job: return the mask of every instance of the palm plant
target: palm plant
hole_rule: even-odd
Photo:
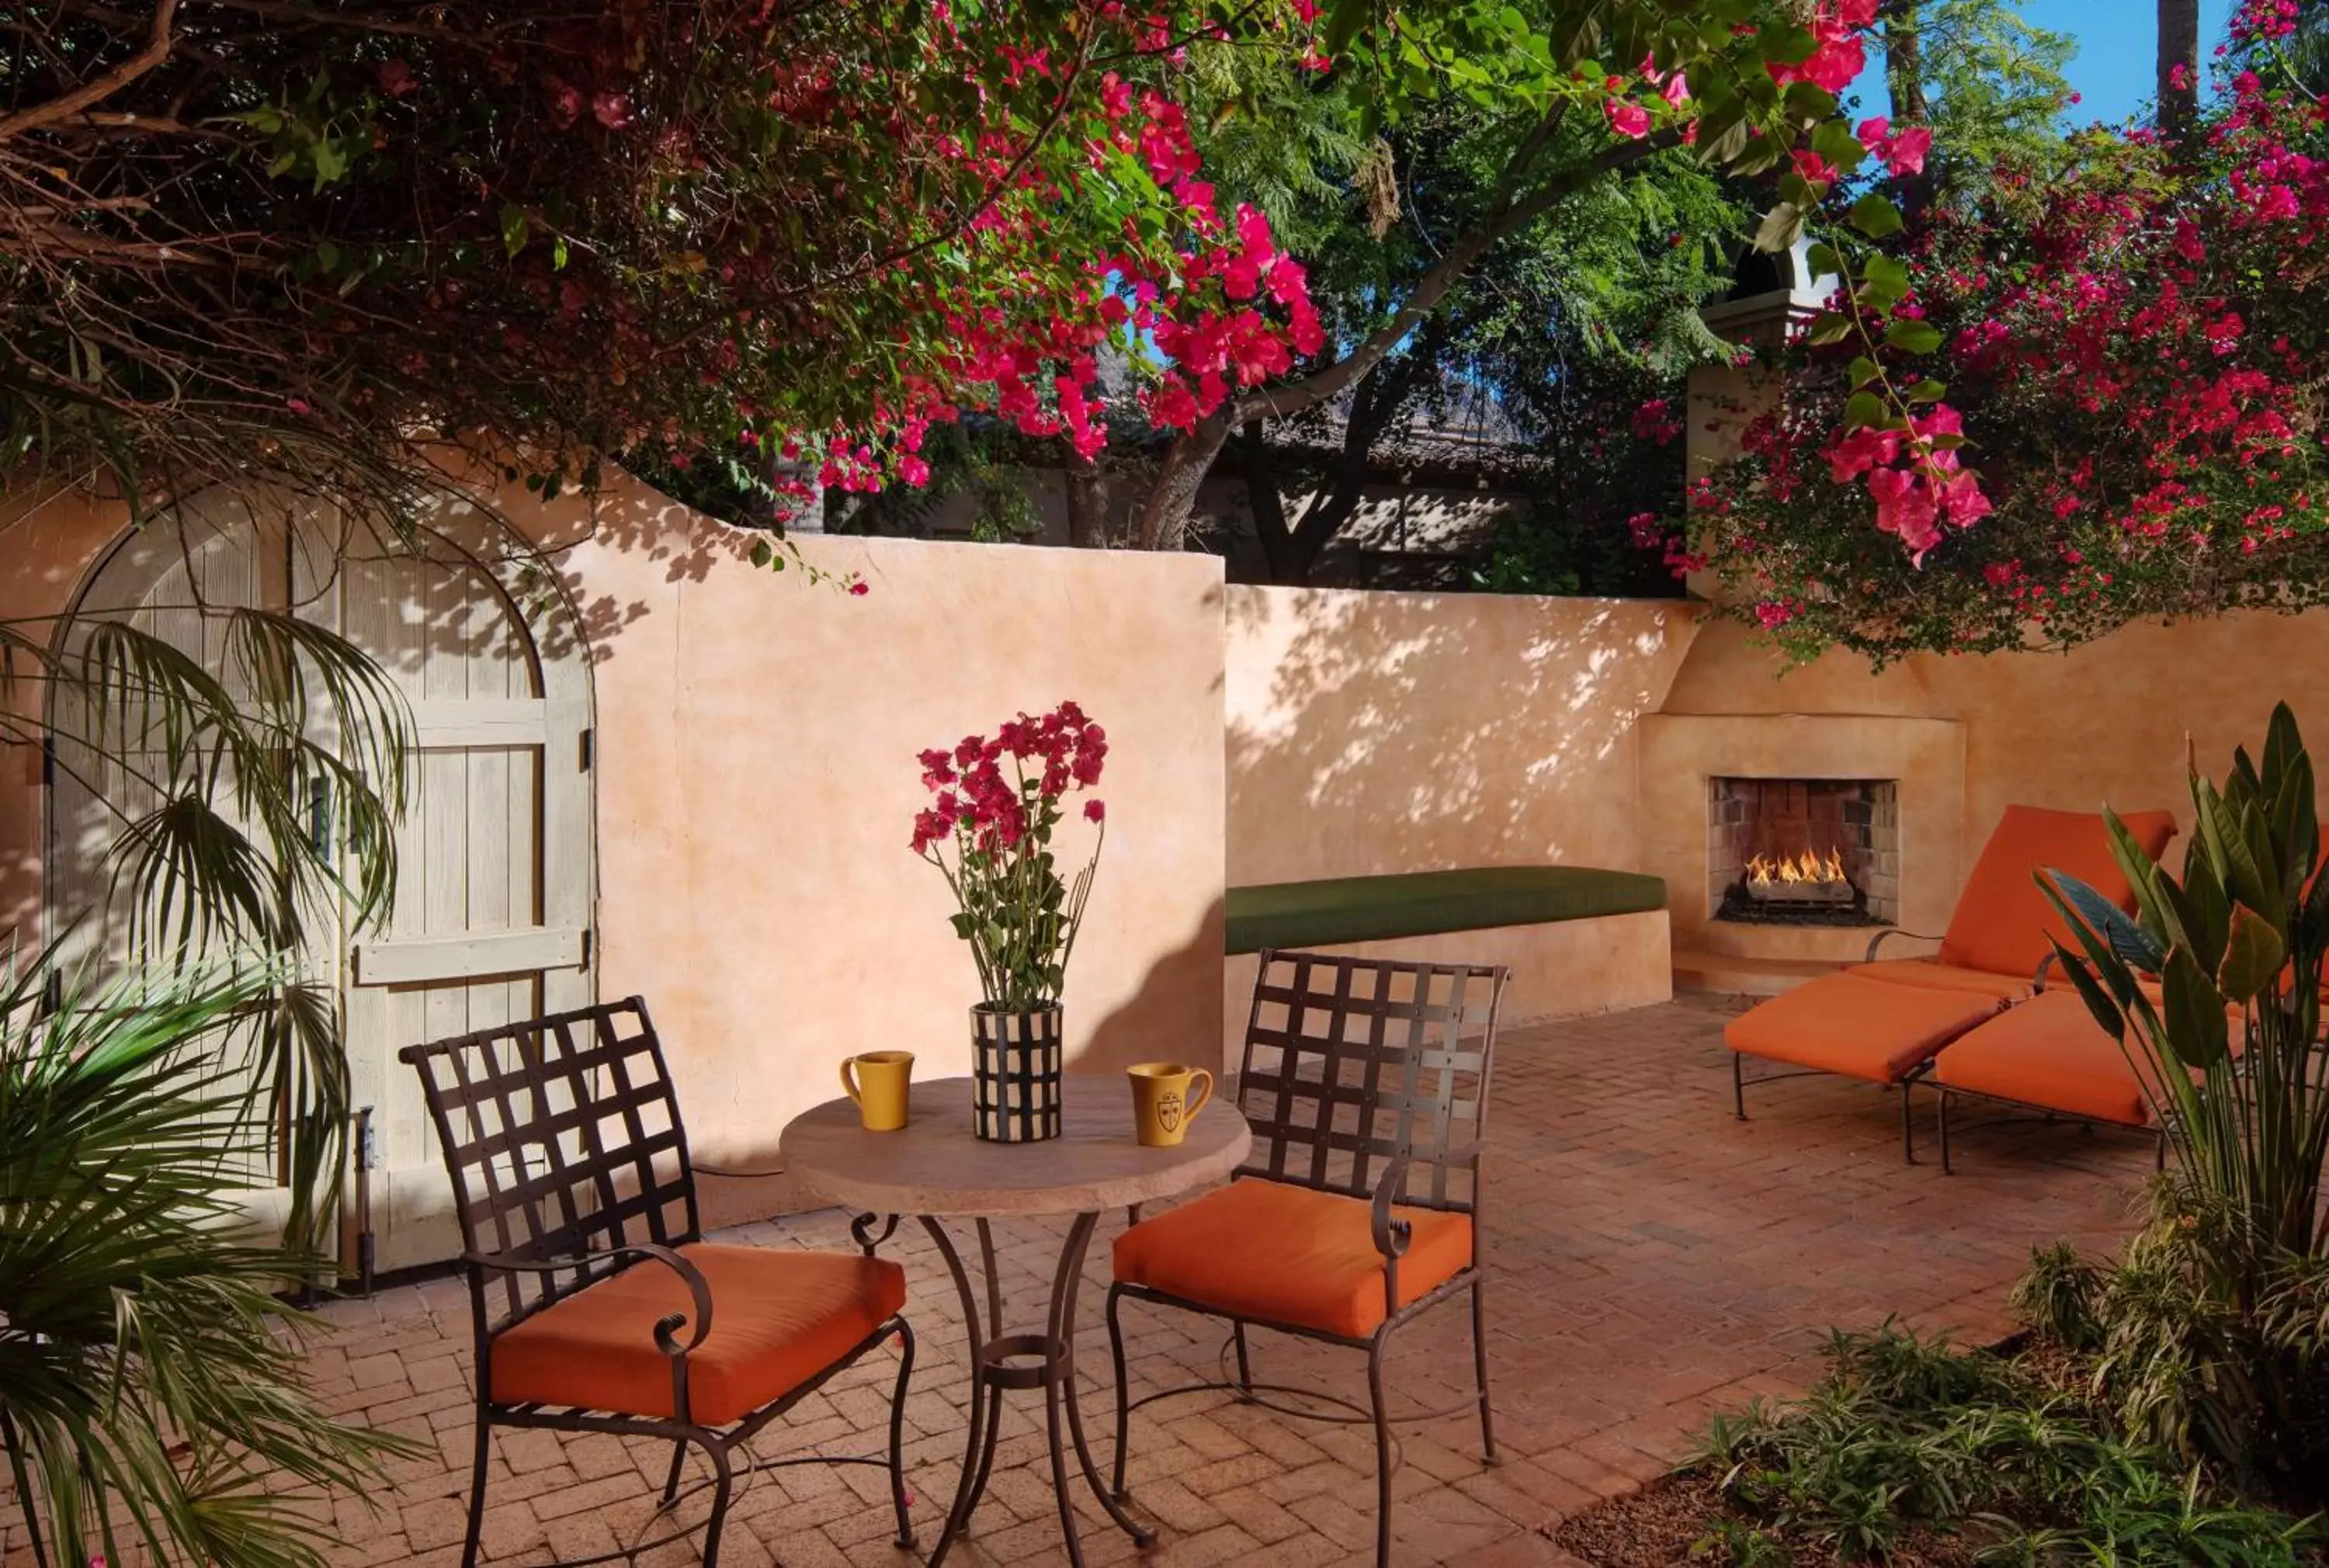
[[[2134,887],[2138,911],[2133,918],[2076,878],[2051,871],[2039,879],[2078,941],[2078,953],[2057,942],[2058,957],[2098,1021],[2125,1047],[2132,1036],[2137,1069],[2189,1180],[2235,1215],[2255,1241],[2293,1256],[2312,1257],[2324,1238],[2320,1211],[2324,1158],[2329,1158],[2329,1066],[2321,1049],[2323,968],[2329,956],[2329,878],[2316,875],[2322,860],[2313,770],[2293,715],[2284,703],[2273,712],[2260,768],[2242,747],[2221,788],[2192,770],[2196,823],[2179,881],[2142,850],[2115,815],[2106,812],[2117,861]]]
[[[202,624],[210,660],[127,618],[94,613],[0,621],[0,668],[34,699],[0,707],[0,739],[37,746],[102,824],[106,900],[121,911],[115,957],[131,965],[171,965],[185,955],[227,948],[271,955],[295,953],[317,910],[363,925],[386,911],[395,885],[394,822],[402,807],[410,714],[393,681],[370,656],[338,634],[289,612],[199,602],[158,607]],[[349,1081],[333,1000],[288,965],[278,969],[272,1027],[256,1033],[249,1069],[281,1135],[267,1150],[290,1198],[286,1234],[303,1245],[330,1234],[345,1152]],[[68,935],[75,943],[94,933],[93,924]]]
[[[0,988],[0,1439],[42,1564],[121,1560],[121,1536],[141,1544],[154,1562],[299,1568],[320,1563],[329,1530],[302,1507],[319,1488],[359,1489],[386,1456],[412,1451],[404,1441],[329,1419],[307,1393],[300,1341],[315,1321],[278,1293],[319,1261],[288,1246],[252,1244],[235,1234],[233,1197],[272,1135],[269,1116],[250,1094],[241,1061],[275,1028],[281,978],[272,968],[167,969],[43,998],[49,965],[35,962]]]
[[[2329,1500],[2329,1232],[2322,1215],[2324,1160],[2329,1159],[2329,1053],[2323,1049],[2323,969],[2329,957],[2329,875],[2324,875],[2313,767],[2287,705],[2274,711],[2259,765],[2243,748],[2221,787],[2192,771],[2196,826],[2178,879],[2145,854],[2114,815],[2107,818],[2118,861],[2136,896],[2133,917],[2077,878],[2049,871],[2040,878],[2077,944],[2056,943],[2057,956],[2097,1020],[2121,1043],[2179,1160],[2157,1195],[2154,1221],[2107,1274],[2072,1278],[2052,1269],[2047,1319],[2079,1322],[2096,1354],[2095,1380],[2127,1427],[2312,1505]]]

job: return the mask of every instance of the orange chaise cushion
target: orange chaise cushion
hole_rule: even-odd
[[[2034,993],[2033,978],[1963,968],[1941,962],[1935,959],[1909,958],[1881,961],[1848,965],[1843,972],[1865,978],[1931,989],[1964,991],[2013,1002],[2026,1000]]]
[[[1116,1279],[1236,1315],[1353,1338],[1370,1337],[1386,1318],[1382,1259],[1372,1239],[1369,1201],[1265,1179],[1243,1179],[1127,1229],[1115,1242]],[[1452,1277],[1472,1263],[1473,1230],[1469,1216],[1400,1206],[1393,1213],[1411,1225],[1410,1249],[1398,1263],[1399,1300],[1402,1308]]]
[[[894,1262],[844,1254],[693,1243],[677,1250],[705,1275],[713,1302],[712,1331],[688,1358],[691,1413],[696,1423],[718,1427],[740,1419],[823,1373],[903,1307],[904,1272]],[[686,1313],[693,1328],[693,1305],[682,1278],[659,1263],[646,1259],[518,1324],[493,1341],[491,1398],[500,1404],[537,1403],[667,1419],[674,1417],[671,1364],[655,1344],[654,1327],[665,1314]]]
[[[2057,869],[2076,877],[2123,907],[2132,908],[2133,890],[2115,862],[2101,814],[2054,811],[2023,805],[2008,805],[1962,890],[1938,955],[1944,964],[2029,978],[2051,950],[2049,934],[2069,936],[2033,876],[2039,869]],[[2157,857],[2176,832],[2173,818],[2164,811],[2126,813],[2122,819],[2145,853]]]
[[[1900,984],[1843,972],[1820,977],[1768,1000],[1730,1020],[1724,1030],[1725,1042],[1737,1052],[1883,1084],[1895,1082],[1953,1039],[1998,1013],[2005,1000],[1967,991]]]
[[[2042,994],[1974,1030],[1943,1050],[1934,1064],[1933,1079],[1944,1085],[2091,1120],[2134,1127],[2148,1126],[2153,1120],[2142,1084],[2126,1049],[2098,1025],[2078,995],[2065,990]],[[2145,1049],[2138,1041],[2133,1045],[2138,1059]]]

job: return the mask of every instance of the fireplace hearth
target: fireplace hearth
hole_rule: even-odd
[[[1714,777],[1708,780],[1708,909],[1715,920],[1740,924],[1863,926],[1893,925],[1899,918],[1900,863],[1897,780]]]

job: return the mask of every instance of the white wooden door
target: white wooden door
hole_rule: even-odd
[[[358,929],[344,908],[310,912],[304,970],[338,988],[353,1105],[373,1110],[369,1165],[378,1267],[391,1269],[454,1256],[459,1249],[448,1187],[412,1071],[395,1059],[401,1047],[589,1003],[593,994],[590,921],[594,898],[589,671],[580,634],[556,591],[530,587],[497,523],[448,503],[418,549],[348,548],[325,518],[292,530],[269,521],[281,503],[258,508],[215,491],[123,540],[99,567],[81,599],[81,614],[126,617],[220,669],[215,608],[240,605],[287,609],[337,630],[379,662],[408,699],[417,732],[407,765],[407,808],[397,827],[398,887],[392,909],[376,928]],[[127,813],[152,804],[132,745],[123,765],[62,743],[51,777],[49,878],[52,931],[74,930],[76,947],[110,968],[128,959],[129,909],[110,879],[105,854]],[[136,730],[137,718],[117,715],[108,728]]]
[[[398,883],[392,910],[379,929],[353,934],[346,952],[345,1019],[355,1104],[374,1107],[370,1160],[378,1266],[385,1271],[456,1255],[459,1249],[448,1185],[414,1072],[395,1058],[401,1047],[589,1004],[592,995],[589,671],[571,626],[541,626],[543,618],[563,615],[562,601],[540,596],[521,609],[524,584],[485,519],[450,512],[435,519],[420,552],[361,553],[341,563],[335,587],[339,630],[386,668],[408,698],[415,724],[405,811],[397,833]]]

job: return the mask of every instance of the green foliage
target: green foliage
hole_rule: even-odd
[[[234,1194],[272,1182],[266,1103],[249,1094],[236,1060],[269,1026],[279,978],[267,972],[187,972],[65,991],[61,1007],[42,1008],[46,954],[0,991],[0,1444],[53,1562],[122,1561],[126,1535],[161,1563],[271,1568],[319,1565],[331,1532],[308,1507],[318,1493],[359,1491],[380,1479],[379,1460],[420,1451],[411,1442],[330,1419],[312,1401],[300,1343],[314,1323],[276,1294],[287,1280],[313,1274],[319,1259],[237,1239]]]
[[[2003,165],[2044,173],[2060,168],[2071,153],[2057,121],[2074,94],[2063,72],[2079,48],[2074,36],[2030,23],[2017,0],[1923,0],[1916,6],[1920,63],[1934,135],[1936,182],[1943,200],[1964,200],[1985,191],[1995,169]]]
[[[1919,1533],[1964,1535],[1985,1563],[2291,1565],[2319,1561],[2321,1536],[2312,1523],[2245,1502],[2156,1446],[2123,1436],[2093,1410],[2011,1359],[1915,1337],[1888,1324],[1869,1334],[1831,1334],[1828,1374],[1805,1398],[1777,1406],[1760,1403],[1713,1421],[1686,1463],[1711,1475],[1739,1516],[1719,1526],[1704,1545],[1726,1550],[1734,1563],[1779,1561],[1763,1544],[1773,1535],[1852,1561],[1880,1560]]]

